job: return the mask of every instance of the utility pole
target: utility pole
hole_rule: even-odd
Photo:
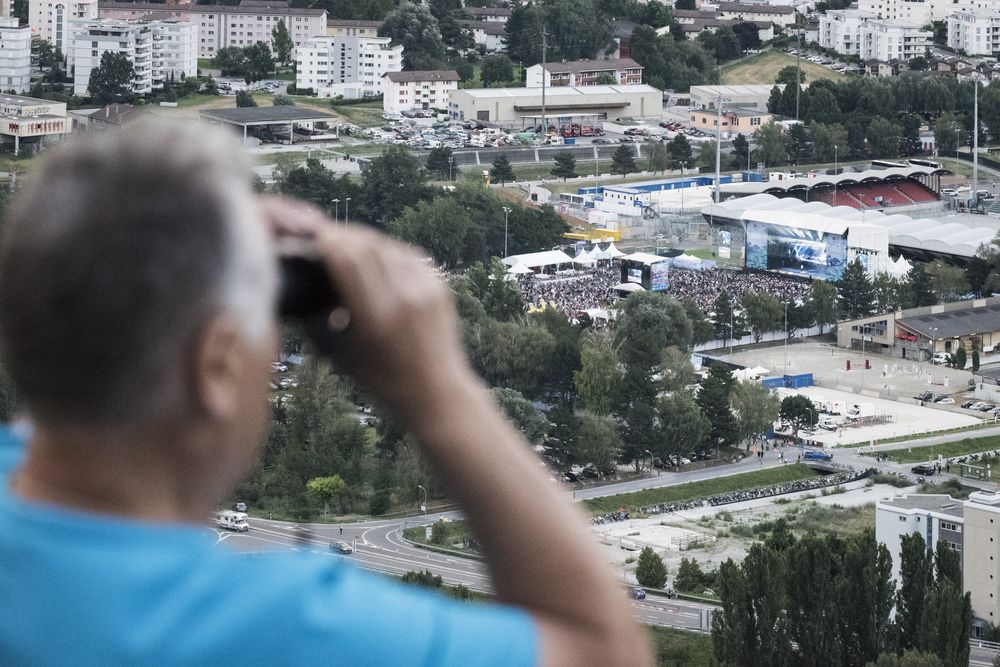
[[[978,109],[978,91],[980,87],[978,77],[972,80],[975,86],[974,105],[973,142],[973,156],[972,197],[977,209],[979,203],[978,188],[978,136],[979,132]]]
[[[723,101],[728,101],[728,98],[723,98],[720,90],[717,101],[717,138],[715,158],[715,178],[714,203],[718,204],[720,200],[721,176],[721,133],[722,107]]]
[[[546,100],[546,85],[547,71],[546,67],[547,51],[547,33],[544,23],[541,31],[542,43],[542,85],[541,98],[542,134],[547,140]]]
[[[800,102],[800,96],[801,88],[800,84],[801,72],[800,64],[801,52],[801,28],[797,28],[797,33],[796,69],[796,109],[795,118],[797,122],[799,120]]]

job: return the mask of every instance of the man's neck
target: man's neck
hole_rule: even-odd
[[[217,497],[213,489],[203,488],[208,476],[192,470],[178,443],[142,441],[126,438],[111,441],[108,436],[77,432],[54,434],[39,430],[29,443],[25,462],[13,475],[10,482],[12,493],[26,500],[100,513],[161,522],[202,522],[214,507]]]

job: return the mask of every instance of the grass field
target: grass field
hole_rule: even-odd
[[[713,647],[711,635],[665,627],[648,626],[652,636],[657,666],[662,667],[691,666],[715,664],[713,657]]]
[[[722,83],[746,85],[753,84],[773,84],[779,71],[784,67],[796,65],[796,58],[783,52],[772,50],[743,59],[722,66]],[[800,64],[806,83],[820,79],[840,79],[845,76],[826,67],[801,59]]]
[[[337,114],[346,118],[352,123],[361,127],[372,127],[381,125],[385,122],[382,117],[383,111],[383,105],[382,101],[364,103],[338,106],[331,109]]]
[[[937,445],[895,450],[887,452],[890,457],[903,463],[914,463],[936,459],[939,455],[946,458],[1000,449],[1000,437],[994,436],[982,438],[970,438]]]
[[[787,482],[814,477],[818,474],[810,467],[802,463],[709,479],[672,486],[592,499],[583,501],[588,510],[598,513],[615,511],[623,507],[630,509],[666,502],[675,502],[701,498],[717,494]]]

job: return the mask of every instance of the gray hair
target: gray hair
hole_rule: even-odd
[[[0,250],[0,354],[32,417],[41,424],[110,426],[142,423],[175,415],[186,403],[183,386],[192,340],[213,316],[229,311],[243,324],[245,334],[259,341],[270,329],[274,308],[276,272],[264,226],[255,204],[246,157],[236,141],[207,128],[145,121],[97,138],[77,141],[51,156],[30,177],[30,186],[20,195],[7,221]]]

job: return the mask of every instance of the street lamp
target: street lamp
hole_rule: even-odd
[[[835,179],[838,174],[838,146],[834,144],[835,158]],[[834,185],[833,202],[833,206],[837,205],[837,183],[836,179]]]
[[[650,470],[652,473],[653,465],[653,458],[654,460],[653,454],[650,450],[646,449],[644,453],[649,455],[650,461]]]
[[[510,208],[505,206],[503,209],[505,218],[505,222],[504,245],[504,257],[506,258],[508,255],[508,228],[509,214],[512,210]]]
[[[783,305],[784,305],[784,368],[786,375],[788,370],[788,357],[787,353],[788,333],[788,326],[787,311],[788,303],[786,300]]]
[[[685,210],[684,209],[684,189],[686,184],[682,180],[681,187],[681,211]],[[685,175],[686,169],[686,161],[682,161],[681,164],[682,179]]]
[[[336,198],[331,201],[335,204],[335,208],[334,223],[336,224],[338,220],[339,210],[339,203],[340,199]]]
[[[423,492],[423,496],[424,500],[420,507],[421,511],[426,515],[427,499],[427,494],[426,490],[421,484],[416,487]]]
[[[345,200],[345,219],[344,221],[345,225],[349,223],[349,202],[351,201],[351,197],[347,197]]]

